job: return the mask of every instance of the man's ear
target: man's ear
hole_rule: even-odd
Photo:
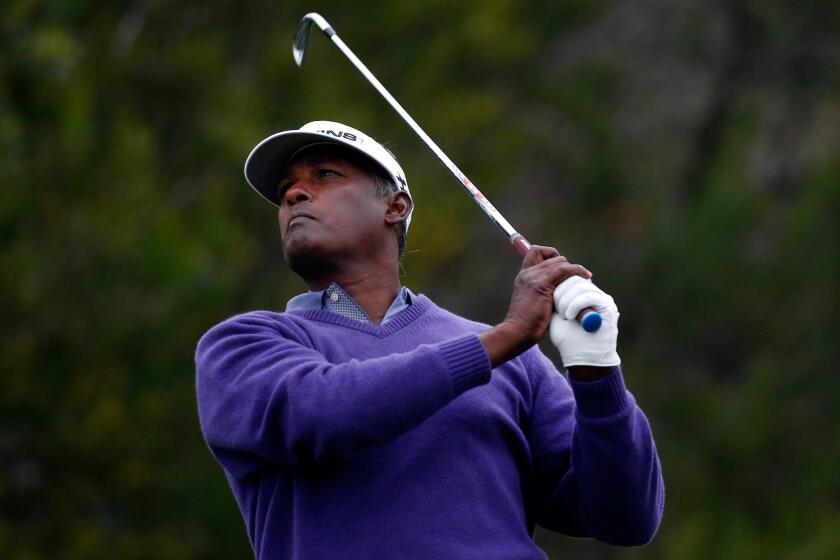
[[[390,198],[385,217],[385,221],[388,226],[403,222],[407,219],[413,206],[413,202],[410,197],[404,192],[398,192]]]

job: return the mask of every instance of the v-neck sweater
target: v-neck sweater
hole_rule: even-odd
[[[288,312],[255,311],[232,317],[209,330],[200,341],[196,352],[198,411],[202,432],[210,450],[224,470],[243,518],[256,559],[536,559],[547,558],[533,541],[535,524],[573,536],[593,537],[616,545],[637,545],[650,541],[661,519],[664,492],[657,454],[646,418],[626,388],[619,368],[597,382],[569,382],[536,347],[493,369],[477,334],[490,327],[449,313],[421,294],[411,306],[382,326],[367,324],[323,310]]]

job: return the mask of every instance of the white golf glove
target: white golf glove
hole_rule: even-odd
[[[584,365],[593,366],[616,366],[620,364],[620,359],[617,353],[617,342],[619,313],[613,298],[605,293],[590,281],[578,276],[572,276],[556,287],[553,295],[555,307],[550,326],[550,337],[561,356],[564,367]],[[601,316],[603,321],[599,330],[592,333],[585,331],[576,319],[579,312],[588,307],[593,307]]]

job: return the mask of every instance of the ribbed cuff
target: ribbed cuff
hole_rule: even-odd
[[[453,380],[453,397],[457,396],[469,389],[489,381],[491,368],[490,360],[477,335],[467,335],[444,342],[440,346],[444,359],[450,370]]]
[[[579,413],[586,417],[599,418],[611,416],[620,412],[628,405],[629,397],[624,382],[620,366],[615,366],[612,372],[603,378],[592,381],[576,381],[570,377],[570,383],[575,396],[577,406]]]

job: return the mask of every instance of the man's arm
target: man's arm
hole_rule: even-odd
[[[547,528],[577,536],[589,536],[616,545],[641,545],[652,539],[661,519],[664,491],[658,458],[646,418],[625,389],[616,350],[618,312],[613,300],[590,282],[591,274],[584,268],[570,263],[552,247],[531,246],[516,280],[509,310],[504,322],[479,335],[494,366],[517,355],[540,340],[551,323],[551,337],[571,375],[571,386],[542,353],[535,349],[524,356],[535,381],[529,433],[534,469],[534,490],[531,494],[536,521]],[[598,333],[586,333],[575,320],[578,311],[591,306],[601,313],[604,322]]]
[[[275,314],[255,312],[234,317],[214,327],[199,342],[196,355],[199,418],[205,438],[217,459],[235,476],[244,476],[260,463],[253,458],[284,466],[348,459],[364,447],[386,444],[419,424],[466,390],[489,381],[491,365],[476,335],[461,336],[438,344],[422,345],[410,352],[366,360],[332,364],[319,353],[301,342],[302,336],[294,327]]]
[[[566,381],[542,352],[531,352],[533,375],[539,380],[534,396],[529,435],[534,467],[533,499],[536,522],[546,528],[573,536],[592,537],[612,545],[637,546],[650,542],[659,526],[664,506],[664,487],[658,456],[647,419],[625,387],[620,367],[615,366],[607,376],[591,381]]]

